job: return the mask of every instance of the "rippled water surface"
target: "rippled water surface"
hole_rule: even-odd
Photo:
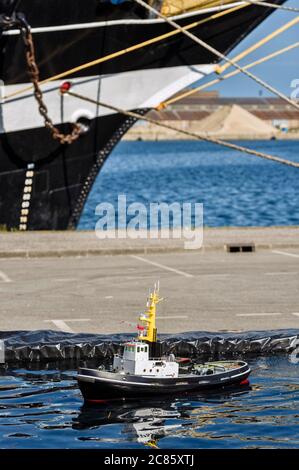
[[[76,384],[74,370],[57,370],[48,366],[47,370],[29,370],[14,368],[0,371],[0,448],[140,448],[147,447],[170,448],[213,448],[299,447],[299,365],[291,363],[288,357],[261,358],[250,361],[253,371],[251,377],[251,388],[211,394],[201,394],[153,401],[131,402],[93,407],[84,407],[81,395]]]
[[[126,194],[128,203],[141,202],[147,206],[151,202],[193,202],[204,203],[204,224],[208,226],[252,226],[299,225],[299,216],[298,203],[299,185],[298,170],[210,144],[196,141],[175,141],[171,142],[121,142],[108,159],[94,185],[81,218],[79,229],[93,229],[98,218],[95,214],[95,207],[102,202],[108,202],[117,207],[117,194]],[[241,144],[260,151],[295,161],[299,161],[299,141],[260,141],[258,142],[241,142]]]

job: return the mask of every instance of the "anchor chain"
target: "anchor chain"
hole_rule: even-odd
[[[39,112],[44,119],[45,127],[49,129],[52,135],[53,139],[58,140],[62,144],[71,144],[79,138],[82,132],[81,127],[77,124],[73,124],[73,128],[71,132],[67,134],[61,133],[59,129],[54,124],[48,113],[47,107],[43,99],[43,94],[39,85],[39,70],[36,62],[35,49],[32,35],[29,24],[27,22],[24,15],[20,13],[16,13],[11,17],[5,17],[1,18],[1,27],[5,30],[10,29],[14,27],[19,29],[22,37],[25,49],[25,54],[29,77],[34,88],[34,96],[38,104]]]

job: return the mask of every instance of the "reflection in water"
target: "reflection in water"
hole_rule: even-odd
[[[125,404],[112,407],[110,406],[95,407],[83,406],[80,414],[74,424],[74,429],[85,429],[109,425],[113,423],[120,423],[124,424],[122,432],[126,435],[128,440],[137,440],[137,442],[153,447],[158,448],[158,441],[165,436],[172,433],[176,430],[181,428],[184,424],[181,423],[167,424],[169,419],[171,423],[178,420],[178,418],[189,417],[189,415],[179,411],[170,403],[164,403],[162,408],[157,407],[157,403],[147,403],[147,407],[137,403]],[[89,440],[89,438],[80,438],[83,440]]]
[[[298,417],[299,413],[299,389],[298,366],[289,362],[287,357],[262,358],[251,361],[253,372],[251,379],[251,387],[231,390],[224,393],[209,393],[142,401],[115,402],[98,406],[84,406],[75,379],[75,370],[60,370],[50,366],[45,370],[8,369],[0,371],[0,440],[2,448],[38,448],[42,447],[55,448],[63,447],[74,448],[124,448],[142,447],[165,448],[290,447],[299,447]]]
[[[186,401],[186,397],[175,400],[173,399],[154,400],[123,402],[116,405],[107,404],[98,406],[84,405],[77,419],[74,420],[73,429],[93,429],[117,423],[123,423],[122,433],[125,434],[128,441],[135,441],[151,447],[158,448],[160,439],[170,435],[177,435],[181,434],[193,436],[195,429],[204,424],[213,424],[213,417],[209,405],[201,406],[200,411],[204,416],[198,416],[198,409],[194,407],[194,403],[204,399],[207,403],[214,398],[220,400],[224,403],[227,398],[247,393],[250,387],[243,387],[239,389],[234,388],[225,392],[209,393],[199,395],[191,394],[188,398],[192,398],[192,402]],[[84,437],[79,440],[96,440],[102,438]]]

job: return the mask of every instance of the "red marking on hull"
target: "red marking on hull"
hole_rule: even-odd
[[[106,399],[89,399],[85,401],[89,401],[87,402],[91,403],[104,404],[108,402],[108,400]]]
[[[241,380],[240,385],[249,385],[249,383],[250,383],[248,379],[246,379],[242,381]]]
[[[106,404],[110,402],[116,401],[120,401],[124,399],[122,398],[108,398],[106,399],[85,399],[85,401],[89,403],[100,404]]]

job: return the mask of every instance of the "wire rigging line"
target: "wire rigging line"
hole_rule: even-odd
[[[180,100],[196,93],[200,91],[215,85],[225,80],[237,75],[241,72],[239,70],[235,70],[231,72],[216,79],[210,81],[197,87],[190,89],[163,102],[159,104],[156,108],[158,110],[164,109],[168,106]],[[291,45],[270,54],[264,57],[244,66],[245,69],[248,69],[258,65],[262,64],[287,52],[299,47],[299,42],[298,42]]]
[[[142,0],[134,0],[134,1],[159,17],[163,19],[174,28],[180,31],[185,35],[201,46],[231,65],[237,69],[245,75],[253,80],[264,88],[277,96],[298,110],[299,110],[299,103],[297,103],[275,88],[260,78],[245,69],[233,60],[228,57],[193,34],[186,30],[177,23],[172,20],[159,12],[154,8],[149,5]]]
[[[259,0],[242,0],[245,1],[247,3],[254,5],[267,7],[269,8],[270,7],[274,9],[282,10],[291,12],[295,12],[297,13],[299,12],[299,8],[294,7],[290,7],[282,5],[278,5],[267,1]]]
[[[63,94],[65,94],[79,99],[105,108],[126,116],[142,120],[161,127],[180,133],[199,140],[208,142],[248,154],[254,156],[275,162],[299,169],[299,163],[287,160],[245,147],[229,142],[202,134],[199,134],[185,130],[176,127],[153,119],[149,117],[140,115],[140,114],[122,109],[82,95],[71,91]]]
[[[89,68],[103,63],[148,46],[180,34],[182,31],[192,29],[201,25],[230,14],[242,9],[250,7],[248,4],[243,4],[216,13],[208,17],[189,24],[185,26],[180,30],[175,29],[163,34],[133,45],[127,48],[125,48],[94,60],[80,65],[49,77],[39,82],[40,86],[69,76]],[[2,104],[5,104],[6,100],[10,99],[32,90],[32,84],[14,92],[10,93],[2,98]]]
[[[233,56],[232,60],[237,62],[250,54],[271,41],[294,26],[299,24],[299,15],[297,17],[286,23],[263,38],[234,57]],[[218,74],[222,73],[227,69],[232,66],[228,63],[217,67],[216,72]]]

